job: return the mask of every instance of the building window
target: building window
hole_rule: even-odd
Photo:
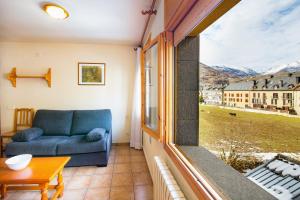
[[[256,93],[253,93],[253,97],[256,98]]]
[[[248,94],[245,94],[246,97],[248,97]]]
[[[266,100],[267,99],[263,98],[263,104],[266,104]]]
[[[278,99],[278,93],[273,93],[273,97],[274,99]]]

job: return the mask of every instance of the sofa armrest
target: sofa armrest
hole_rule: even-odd
[[[108,133],[106,134],[108,134],[106,144],[106,152],[107,162],[109,158],[109,157],[112,144],[112,130],[110,129]]]

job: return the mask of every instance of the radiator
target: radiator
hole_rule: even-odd
[[[166,163],[160,157],[156,156],[157,157],[154,157],[153,181],[154,189],[154,200],[186,200],[186,199],[169,169]]]

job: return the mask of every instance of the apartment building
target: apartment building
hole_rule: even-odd
[[[203,98],[204,103],[212,105],[222,105],[223,99],[223,86],[218,86],[214,87],[206,88],[201,91],[200,92],[200,96],[204,97]]]
[[[300,91],[299,87],[300,81],[300,73],[283,73],[276,76],[271,75],[258,78],[254,79],[250,79],[243,81],[239,82],[231,83],[224,89],[223,98],[223,105],[235,107],[248,108],[253,108],[270,110],[283,112],[294,113],[300,113]]]

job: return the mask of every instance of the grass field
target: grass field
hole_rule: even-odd
[[[231,145],[233,145],[237,148],[239,152],[300,152],[300,118],[294,118],[271,114],[265,114],[233,110],[221,108],[216,106],[200,105],[200,143],[209,149],[219,151],[222,149],[228,150]],[[236,113],[236,116],[233,116],[228,113]]]

